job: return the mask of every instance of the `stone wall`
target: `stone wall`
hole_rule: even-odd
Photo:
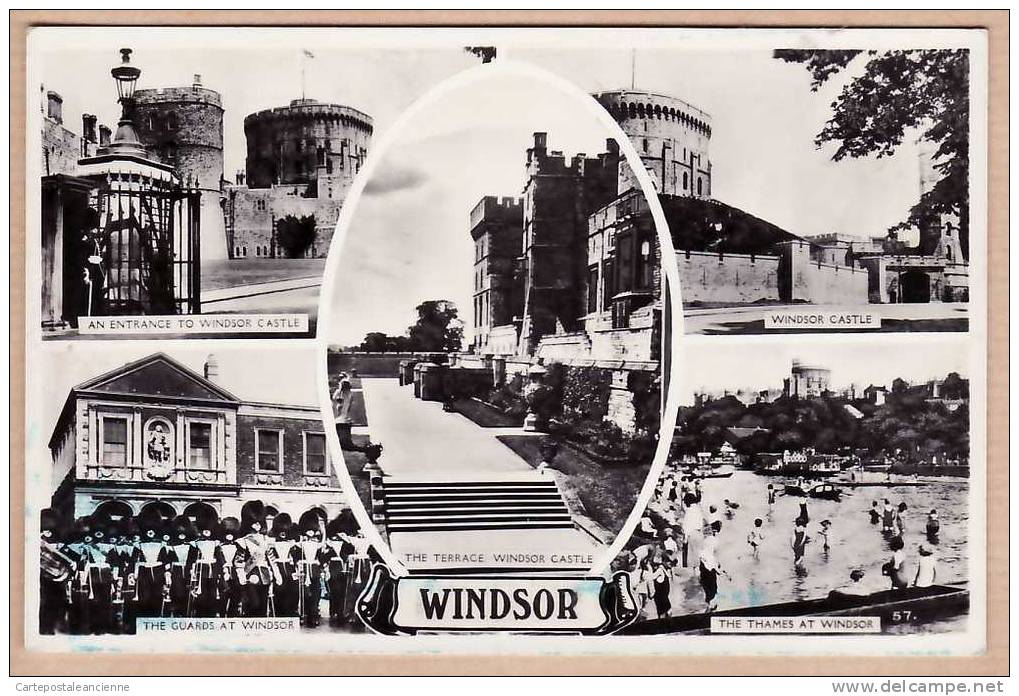
[[[42,130],[42,175],[63,174],[72,174],[77,166],[77,162],[81,155],[81,141],[78,135],[66,128],[59,122],[44,115]]]
[[[346,352],[330,351],[328,358],[328,374],[333,375],[340,371],[350,372],[355,369],[358,376],[373,377],[398,377],[400,362],[406,360],[441,362],[446,362],[447,358],[446,354],[436,353],[408,352],[378,353],[360,352]]]
[[[276,186],[265,189],[253,189],[243,186],[228,186],[226,190],[225,218],[229,258],[286,258],[286,252],[276,243],[273,225],[289,215],[298,219],[308,216],[315,217],[315,238],[303,254],[303,258],[324,258],[327,254],[342,206],[342,201],[325,198],[306,197],[307,188],[303,186]]]
[[[680,281],[680,292],[684,305],[696,302],[751,303],[761,300],[775,301],[779,299],[779,287],[778,283],[780,259],[776,256],[769,256],[679,251],[677,257]]]
[[[784,302],[808,302],[816,304],[867,304],[869,295],[868,272],[864,268],[822,263],[814,260],[811,255],[811,244],[802,240],[779,243],[782,261],[781,276],[779,281],[780,299]]]

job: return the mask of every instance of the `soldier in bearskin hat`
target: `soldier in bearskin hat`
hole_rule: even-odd
[[[74,575],[78,559],[67,547],[65,540],[66,531],[57,513],[48,508],[41,512],[40,527],[40,598],[39,611],[40,633],[46,635],[53,634],[60,630],[65,630],[68,610],[70,605],[69,598],[70,582]]]
[[[344,608],[349,579],[349,559],[353,552],[354,548],[347,538],[343,521],[338,517],[330,521],[326,527],[327,540],[323,546],[321,558],[326,574],[326,583],[329,600],[329,615],[330,623],[337,624],[345,622],[346,616]]]
[[[218,571],[218,615],[225,617],[236,617],[240,615],[244,579],[242,550],[238,538],[240,524],[236,518],[228,516],[222,519],[217,527],[216,567]]]
[[[307,511],[300,519],[301,538],[292,551],[292,558],[297,569],[300,587],[300,614],[303,624],[307,627],[318,627],[320,620],[320,602],[322,594],[322,566],[325,548],[322,537],[321,520],[314,511]]]
[[[295,566],[292,556],[292,551],[295,546],[295,527],[288,513],[279,513],[274,519],[270,534],[272,538],[271,553],[275,581],[272,590],[272,613],[276,616],[297,616],[299,611],[300,589]]]
[[[119,577],[118,582],[118,591],[121,601],[121,613],[118,619],[118,625],[121,632],[133,633],[137,600],[136,590],[135,560],[141,541],[140,531],[136,518],[128,517],[122,523],[119,543],[116,547],[117,563]]]
[[[214,537],[211,521],[202,519],[197,521],[197,538],[193,543],[196,553],[195,561],[191,567],[191,610],[188,615],[206,618],[216,616],[219,604],[219,592],[217,550],[219,543]]]
[[[247,616],[270,616],[269,595],[272,584],[282,582],[275,575],[275,570],[270,561],[271,548],[270,541],[265,529],[265,509],[262,502],[257,500],[245,503],[241,510],[242,522],[242,531],[246,534],[241,540],[244,565],[244,591],[243,614]]]
[[[80,599],[84,605],[84,629],[86,633],[97,634],[111,633],[113,626],[113,603],[114,579],[112,563],[112,547],[108,541],[108,531],[105,523],[101,520],[90,519],[86,522],[85,533],[80,549],[78,566],[80,582]]]
[[[169,598],[168,615],[178,617],[187,615],[190,593],[190,586],[191,570],[197,558],[197,551],[193,545],[196,535],[194,528],[190,520],[183,515],[175,518],[172,523],[173,535],[170,546],[170,577]]]
[[[164,534],[162,517],[150,510],[143,510],[138,521],[140,539],[130,561],[131,575],[128,580],[128,584],[134,584],[134,601],[128,612],[132,620],[136,617],[160,617],[162,612],[164,594],[169,585],[169,566],[171,561],[168,547],[169,535]],[[129,631],[133,627],[129,624]]]

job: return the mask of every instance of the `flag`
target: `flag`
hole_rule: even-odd
[[[306,49],[302,49],[302,52],[305,57],[314,59],[316,57],[310,51]]]

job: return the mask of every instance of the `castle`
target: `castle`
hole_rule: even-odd
[[[201,76],[196,74],[190,86],[135,90],[133,124],[149,158],[172,168],[189,187],[200,190],[201,261],[255,258],[324,258],[347,191],[365,160],[373,130],[372,117],[346,106],[320,103],[312,99],[296,99],[287,106],[250,113],[244,121],[247,150],[245,172],[236,174],[234,184],[224,179],[223,124],[224,111],[221,94],[202,85]],[[96,117],[84,113],[80,135],[63,125],[63,100],[57,92],[43,90],[42,175],[74,175],[78,170],[78,160],[109,144],[110,128],[96,125]]]
[[[237,174],[236,183],[224,185],[226,241],[229,258],[316,258],[325,256],[344,200],[354,178],[364,163],[373,130],[372,117],[349,107],[320,103],[311,99],[296,99],[288,106],[265,110],[247,116],[244,121],[247,149],[245,174]]]
[[[894,236],[867,238],[832,233],[798,236],[743,211],[712,198],[712,168],[710,159],[711,117],[679,99],[638,90],[620,90],[593,95],[615,119],[633,143],[658,192],[675,245],[684,304],[748,304],[756,302],[838,304],[968,301],[968,262],[960,241],[958,219],[931,220],[920,228],[920,243],[913,248]],[[932,147],[925,145],[920,156],[920,191],[929,190],[938,180]],[[620,174],[620,191],[628,188]]]

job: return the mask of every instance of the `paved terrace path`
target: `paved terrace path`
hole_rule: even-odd
[[[380,462],[388,481],[496,481],[504,483],[549,480],[496,439],[496,435],[523,432],[519,429],[482,428],[460,414],[442,411],[442,403],[414,399],[412,386],[399,386],[397,379],[361,378],[371,439],[383,445],[384,450]],[[478,529],[390,532],[389,539],[394,555],[412,572],[537,572],[544,575],[569,574],[586,571],[598,558],[603,547],[586,533],[576,528],[544,528],[540,529]]]
[[[466,481],[530,472],[535,470],[494,437],[497,432],[479,426],[460,414],[442,411],[442,403],[415,399],[412,386],[400,386],[396,378],[362,378],[362,387],[372,440],[383,445],[384,451],[379,463],[387,475],[425,479],[446,478]]]

